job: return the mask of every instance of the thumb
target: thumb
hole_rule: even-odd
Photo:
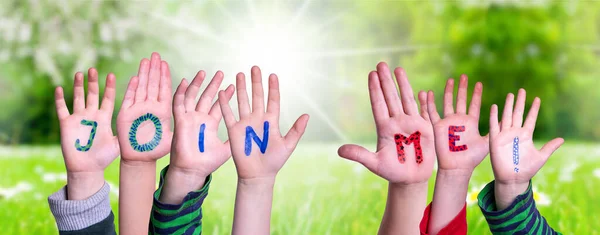
[[[299,117],[288,132],[284,138],[284,142],[286,147],[289,151],[293,151],[295,148],[300,139],[304,133],[309,119],[309,115],[305,114],[303,114],[303,115]]]
[[[556,138],[546,143],[540,150],[541,153],[544,160],[545,161],[564,143],[564,139],[562,138]]]
[[[377,167],[378,163],[378,159],[376,158],[376,154],[371,152],[364,148],[364,147],[352,144],[348,144],[341,146],[338,150],[338,155],[343,158],[360,163],[373,172]]]

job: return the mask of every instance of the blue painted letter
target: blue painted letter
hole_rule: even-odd
[[[269,135],[269,122],[265,120],[264,124],[263,133],[263,139],[261,140],[257,135],[251,126],[247,126],[246,128],[245,145],[245,152],[246,156],[250,156],[252,149],[252,139],[259,146],[261,153],[265,153],[267,148]]]
[[[200,127],[198,143],[199,150],[202,154],[204,151],[204,134],[205,128],[206,126],[204,122]]]

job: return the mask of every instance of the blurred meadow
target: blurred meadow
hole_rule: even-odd
[[[381,220],[387,193],[387,183],[360,165],[340,159],[335,152],[342,143],[361,143],[374,149],[376,137],[367,88],[367,75],[379,61],[405,68],[414,90],[433,90],[439,103],[446,78],[468,74],[471,89],[477,80],[485,84],[480,129],[486,134],[490,104],[502,103],[507,93],[526,88],[528,104],[538,95],[543,101],[534,137],[540,146],[547,140],[560,135],[567,143],[555,153],[533,180],[536,201],[542,214],[554,228],[566,234],[600,234],[597,222],[600,192],[600,40],[600,1],[445,1],[305,0],[269,1],[265,0],[201,1],[2,0],[0,6],[0,226],[5,234],[57,234],[45,197],[65,185],[66,177],[59,144],[60,133],[54,106],[54,86],[64,86],[69,108],[74,73],[96,66],[102,78],[112,71],[117,77],[117,101],[115,119],[128,79],[136,74],[139,61],[155,50],[170,64],[175,87],[183,77],[192,78],[200,68],[213,75],[218,69],[225,73],[224,87],[233,82],[236,72],[249,72],[251,65],[260,65],[264,74],[278,73],[282,89],[281,126],[286,130],[301,113],[311,114],[311,120],[304,138],[278,177],[275,189],[272,223],[272,234],[375,234]],[[204,234],[229,234],[231,230],[236,179],[235,169],[231,160],[216,172],[204,210]],[[489,229],[475,201],[480,188],[494,178],[487,158],[476,170],[470,184],[468,215],[469,234],[489,234]],[[111,201],[116,215],[118,192],[118,159],[107,170],[105,176],[112,187]],[[168,156],[160,160],[159,170],[168,163]],[[430,180],[430,199],[435,179]]]

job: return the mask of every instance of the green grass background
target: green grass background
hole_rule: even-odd
[[[278,176],[275,188],[272,219],[272,234],[376,234],[385,205],[387,189],[386,181],[373,174],[361,165],[339,158],[336,153],[338,144],[323,144],[301,143],[293,155]],[[549,196],[550,205],[540,205],[539,209],[553,227],[566,234],[600,234],[598,224],[600,173],[600,144],[575,143],[568,142],[554,154],[533,180],[535,190]],[[55,222],[49,210],[46,198],[65,184],[64,175],[65,171],[59,147],[43,147],[22,146],[18,147],[0,147],[0,188],[10,188],[20,183],[27,183],[33,186],[31,191],[25,192],[10,198],[0,198],[0,227],[3,234],[57,234]],[[236,176],[233,160],[229,161],[214,174],[208,198],[203,206],[204,216],[203,222],[204,234],[229,234],[231,229],[236,183]],[[488,227],[478,207],[474,204],[468,207],[468,218],[469,234],[490,234]],[[470,191],[492,180],[493,176],[488,157],[474,172],[470,185]],[[106,181],[118,186],[118,159],[106,171]],[[113,209],[117,215],[117,189],[112,187],[111,198]],[[160,160],[159,169],[168,163],[168,156]],[[434,176],[430,181],[429,201],[433,192]]]

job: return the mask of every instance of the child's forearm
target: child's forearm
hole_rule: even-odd
[[[119,208],[119,229],[122,234],[147,234],[148,225],[153,199],[153,193],[155,189],[156,177],[156,161],[138,162],[133,162],[121,160],[120,165],[120,179]]]
[[[83,200],[88,198],[98,192],[105,184],[104,175],[103,171],[97,172],[67,172],[67,200]]]
[[[207,176],[193,171],[188,171],[171,166],[170,165],[165,178],[164,190],[161,193],[159,200],[163,203],[176,205],[177,204],[181,204],[185,196],[189,193],[193,191],[200,190],[204,185]]]
[[[494,189],[494,193],[496,201],[496,206],[498,210],[503,210],[509,206],[518,196],[526,192],[529,184],[528,183],[522,184],[524,183],[501,183],[496,180]]]
[[[431,213],[428,226],[428,234],[436,235],[455,218],[460,213],[464,206],[467,194],[469,181],[473,171],[463,170],[445,170],[441,169],[437,172],[435,188],[431,208]]]
[[[405,185],[397,184],[393,183],[389,183],[388,190],[388,195],[386,207],[379,230],[379,235],[392,234],[419,234],[419,224],[424,210],[426,206],[428,186],[427,182],[419,183]]]
[[[257,178],[253,179],[238,179],[234,214],[234,218],[232,234],[247,234],[249,230],[254,234],[260,235],[265,234],[270,234],[270,223],[274,183],[276,178]]]

